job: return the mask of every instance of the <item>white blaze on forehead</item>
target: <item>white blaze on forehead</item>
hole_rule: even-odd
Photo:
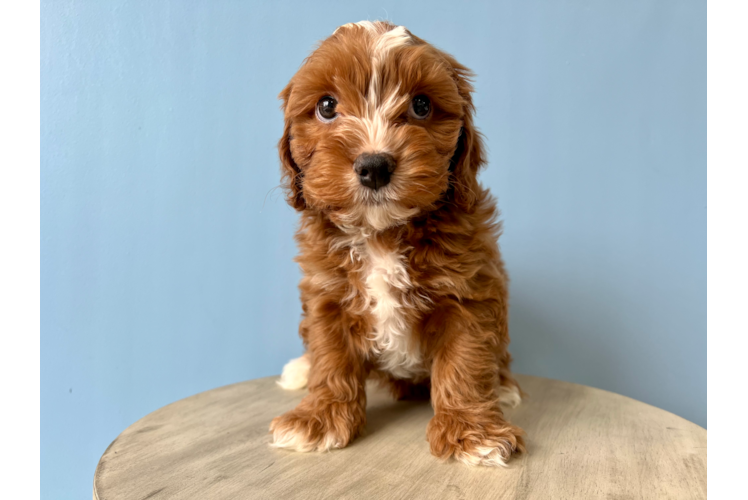
[[[367,97],[368,113],[371,115],[387,110],[381,108],[386,106],[389,107],[399,104],[399,100],[397,94],[398,86],[388,96],[379,96],[382,91],[381,82],[383,67],[389,54],[393,49],[407,45],[412,42],[411,36],[403,26],[398,27],[380,34],[374,39],[371,52],[372,64],[372,73]]]
[[[354,128],[359,130],[363,137],[363,152],[390,152],[398,146],[392,142],[396,139],[390,132],[391,126],[388,117],[397,108],[407,101],[408,97],[399,94],[399,86],[390,89],[387,94],[383,95],[382,81],[383,69],[388,57],[393,49],[413,44],[413,39],[405,27],[400,26],[387,30],[387,25],[383,23],[374,23],[368,20],[344,25],[337,29],[358,26],[364,28],[371,39],[370,54],[372,66],[372,72],[366,98],[367,104],[362,117],[350,117],[351,121],[357,124]]]
[[[390,52],[394,49],[410,44],[413,40],[407,30],[402,26],[397,27],[375,37],[371,52],[371,65],[372,69],[371,80],[369,83],[369,94],[367,97],[370,111],[374,111],[379,107],[380,99],[382,73],[382,69]],[[397,94],[397,88],[393,93],[387,96],[381,96],[381,101],[384,105],[389,101],[395,101]]]
[[[348,23],[340,26],[334,31],[333,35],[342,29],[351,28],[358,26],[363,28],[371,32],[376,32],[378,31],[376,26],[373,22],[369,21],[361,21],[356,23]]]

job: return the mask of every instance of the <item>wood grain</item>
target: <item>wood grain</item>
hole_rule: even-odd
[[[194,498],[199,499],[323,499],[437,499],[642,499],[706,499],[707,430],[665,411],[616,394],[584,386],[542,378],[517,375],[517,379],[530,397],[514,410],[507,410],[507,417],[528,432],[528,454],[514,459],[506,469],[472,468],[453,462],[441,463],[429,454],[424,430],[433,412],[428,402],[395,402],[381,392],[370,387],[366,433],[346,449],[323,453],[303,454],[270,448],[269,420],[296,405],[306,391],[285,392],[275,384],[276,377],[254,380],[212,390],[165,406],[127,428],[106,450],[97,467],[94,479],[94,500]]]

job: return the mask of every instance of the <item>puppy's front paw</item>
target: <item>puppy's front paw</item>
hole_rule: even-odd
[[[311,405],[306,405],[302,402],[298,407],[272,420],[270,430],[273,436],[272,446],[280,448],[287,448],[302,452],[307,452],[316,450],[323,451],[347,446],[356,436],[364,424],[364,411],[355,405],[340,403],[331,403],[317,406]]]
[[[427,429],[427,435],[432,454],[437,457],[445,460],[453,456],[457,460],[469,465],[498,466],[504,467],[514,452],[524,452],[523,430],[506,422],[497,414],[492,413],[484,416],[467,413],[437,413],[430,422]]]

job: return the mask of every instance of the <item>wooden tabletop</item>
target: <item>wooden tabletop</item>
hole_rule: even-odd
[[[472,468],[453,461],[442,463],[430,455],[424,432],[433,412],[428,402],[395,402],[379,390],[369,387],[366,434],[347,448],[324,453],[300,453],[270,448],[269,420],[296,406],[306,391],[284,391],[275,384],[276,377],[253,380],[201,393],[161,408],[127,428],[105,451],[94,474],[94,500],[191,498],[198,499],[381,499],[572,499],[707,498],[707,430],[673,414],[620,395],[580,385],[536,377],[516,375],[524,391],[530,395],[517,409],[505,411],[509,420],[527,430],[528,453],[512,460],[507,468]]]

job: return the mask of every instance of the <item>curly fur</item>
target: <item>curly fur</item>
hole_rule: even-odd
[[[300,253],[297,260],[304,274],[300,286],[303,315],[299,331],[308,352],[288,365],[280,384],[295,389],[308,386],[309,393],[297,408],[273,420],[271,427],[275,446],[307,451],[345,447],[365,426],[366,380],[373,377],[390,389],[396,398],[430,397],[436,414],[426,429],[432,453],[443,460],[451,457],[470,465],[500,466],[524,447],[522,430],[505,421],[499,402],[517,405],[521,392],[510,371],[507,277],[497,243],[500,231],[495,200],[476,180],[485,158],[481,137],[473,125],[471,72],[448,55],[400,27],[384,22],[364,22],[340,27],[314,51],[281,94],[286,125],[279,146],[286,199],[301,215],[297,238]],[[388,185],[376,191],[362,186],[351,165],[359,154],[383,152],[394,156],[397,166]],[[326,124],[315,117],[315,104],[327,94],[336,97],[338,118]],[[432,114],[424,121],[408,117],[408,104],[415,95],[427,95],[432,102]]]

